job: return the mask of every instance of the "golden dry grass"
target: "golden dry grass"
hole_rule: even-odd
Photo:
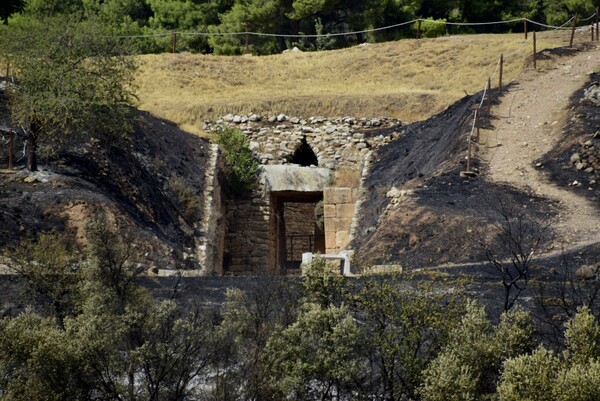
[[[228,113],[256,113],[266,115],[281,113],[305,117],[317,115],[330,117],[348,115],[358,117],[391,116],[410,122],[424,119],[442,110],[465,95],[465,91],[471,94],[483,89],[487,77],[492,75],[501,52],[505,55],[504,83],[518,76],[532,51],[532,40],[525,41],[522,34],[500,35],[474,35],[415,40],[404,40],[323,52],[291,53],[261,57],[253,56],[228,57],[208,55],[176,54],[147,55],[140,57],[141,66],[138,76],[140,107],[158,116],[175,122],[188,131],[200,133],[203,120],[215,119]],[[568,44],[569,32],[544,32],[538,36],[538,50]]]

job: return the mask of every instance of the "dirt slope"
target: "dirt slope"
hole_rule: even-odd
[[[593,140],[592,136],[600,127],[578,128],[570,124],[578,119],[594,119],[597,114],[590,110],[585,115],[581,113],[583,107],[580,103],[583,88],[590,84],[590,73],[597,72],[600,66],[600,48],[592,48],[563,58],[554,57],[550,69],[542,71],[527,70],[503,97],[501,102],[492,109],[492,114],[496,117],[493,134],[486,137],[487,145],[481,155],[488,163],[487,173],[489,181],[504,183],[523,190],[530,190],[538,196],[557,201],[561,207],[560,215],[554,226],[557,235],[563,243],[600,242],[600,222],[598,188],[588,184],[589,173],[582,173],[579,177],[575,176],[568,182],[555,182],[548,171],[564,169],[573,173],[575,168],[569,163],[556,164],[561,154],[571,156],[574,152],[568,153],[568,146],[582,141]],[[583,194],[571,185],[577,179],[585,185]],[[599,140],[595,145],[600,146]]]
[[[196,267],[193,259],[195,238],[204,235],[200,231],[203,209],[205,170],[209,155],[209,142],[180,130],[174,124],[156,118],[146,112],[134,111],[134,123],[135,131],[129,141],[116,146],[101,146],[98,141],[90,140],[52,158],[40,158],[40,172],[30,173],[23,166],[24,160],[20,161],[14,171],[0,170],[0,249],[17,243],[24,238],[36,238],[39,233],[45,231],[69,232],[84,244],[84,226],[90,217],[103,213],[111,224],[123,232],[128,232],[148,249],[148,265],[162,267]],[[0,162],[6,162],[1,154]]]
[[[475,104],[480,100],[481,93],[463,99],[441,114],[424,122],[410,125],[403,136],[379,151],[366,183],[365,205],[360,216],[362,224],[356,235],[354,242],[359,263],[399,263],[407,267],[423,267],[451,263],[469,263],[484,260],[483,255],[470,236],[473,231],[493,223],[497,216],[489,207],[498,199],[503,199],[519,208],[525,208],[531,216],[550,223],[555,238],[552,245],[548,242],[548,252],[563,246],[572,248],[600,242],[599,189],[588,172],[577,171],[570,161],[571,154],[582,149],[584,141],[594,141],[591,149],[600,148],[600,139],[593,139],[591,135],[599,129],[600,108],[579,103],[584,90],[596,78],[588,74],[599,69],[600,49],[583,46],[574,50],[562,49],[542,54],[543,71],[525,70],[516,81],[507,86],[501,95],[495,94],[491,114],[484,123],[485,129],[477,153],[481,175],[472,179],[460,178],[459,173],[464,167],[468,134]],[[582,186],[572,185],[574,181],[587,184]],[[395,186],[399,191],[386,194]]]

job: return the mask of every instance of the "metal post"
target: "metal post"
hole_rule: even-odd
[[[420,39],[421,35],[422,20],[420,18],[418,21],[418,25],[416,37],[418,39]]]
[[[526,41],[528,38],[528,32],[527,19],[524,18],[523,20],[524,30],[524,35]]]
[[[177,47],[177,31],[175,30],[173,30],[172,35],[172,53],[176,53]]]

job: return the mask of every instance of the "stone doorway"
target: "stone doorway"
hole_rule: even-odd
[[[276,246],[277,254],[276,258],[278,268],[284,271],[299,269],[302,261],[302,254],[306,252],[319,253],[325,253],[326,247],[324,227],[322,218],[318,219],[317,216],[323,214],[323,192],[295,192],[287,191],[272,193],[272,202],[275,216]]]

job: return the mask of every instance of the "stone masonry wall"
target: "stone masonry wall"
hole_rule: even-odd
[[[224,260],[224,272],[231,274],[257,273],[275,267],[276,243],[273,233],[273,215],[270,204],[267,200],[255,198],[251,200],[239,200],[226,202],[226,215],[227,225],[224,249],[225,253]]]
[[[320,117],[312,117],[306,120],[296,117],[291,117],[282,114],[278,116],[265,117],[252,114],[245,116],[232,115],[230,114],[214,122],[207,122],[203,125],[204,130],[210,131],[217,125],[223,124],[238,128],[248,136],[251,149],[258,157],[262,164],[288,164],[292,155],[299,146],[304,137],[317,157],[319,166],[334,170],[344,167],[361,171],[366,154],[372,149],[388,142],[400,134],[394,133],[388,136],[379,135],[375,136],[366,135],[364,131],[371,129],[398,126],[402,131],[402,124],[399,120],[387,118],[371,119],[358,119],[350,117],[328,119]]]
[[[351,236],[351,228],[356,205],[360,197],[361,190],[357,188],[333,188],[327,188],[324,192],[324,212],[326,245],[326,253],[336,253],[342,250],[346,250],[350,242]]]

